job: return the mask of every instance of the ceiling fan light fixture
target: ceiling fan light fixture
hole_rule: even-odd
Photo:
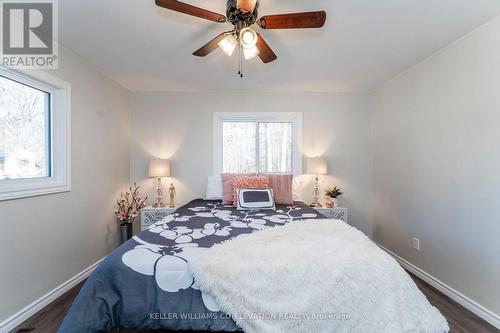
[[[238,42],[234,36],[232,35],[228,35],[218,43],[219,47],[229,56],[232,56],[238,44]]]
[[[256,46],[252,46],[254,47],[246,48],[244,46],[243,50],[244,56],[246,60],[249,60],[254,58],[259,55],[259,51],[257,47]]]
[[[259,0],[227,0],[226,11],[226,16],[192,5],[180,1],[185,0],[155,0],[156,5],[163,8],[218,23],[230,23],[235,27],[231,30],[221,33],[192,54],[198,57],[206,57],[218,48],[222,49],[228,56],[232,56],[238,46],[239,69],[238,74],[243,78],[243,59],[251,59],[257,56],[266,64],[276,60],[277,56],[262,36],[252,28],[256,25],[263,29],[299,29],[322,28],[326,21],[327,13],[323,11],[314,11],[262,16],[259,19]]]
[[[240,39],[241,45],[245,48],[249,49],[255,47],[257,43],[258,39],[258,36],[256,32],[252,29],[247,27],[247,28],[242,29],[240,33]]]

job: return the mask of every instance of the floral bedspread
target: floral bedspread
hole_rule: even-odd
[[[131,329],[154,330],[166,329],[175,330],[232,331],[240,330],[231,318],[220,311],[216,302],[211,296],[202,293],[197,287],[188,267],[189,260],[216,244],[226,241],[242,234],[248,234],[267,228],[283,225],[292,221],[322,218],[320,214],[303,204],[291,206],[278,206],[276,211],[237,211],[234,207],[221,205],[219,201],[194,200],[124,244],[109,255],[90,276],[81,290],[59,330],[58,333],[109,332],[119,329]]]

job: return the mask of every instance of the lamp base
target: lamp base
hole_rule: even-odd
[[[155,208],[164,208],[165,206],[162,199],[163,194],[162,192],[161,181],[161,177],[158,177],[157,180],[157,194],[156,203],[152,206]]]
[[[322,206],[319,202],[319,194],[320,190],[319,185],[319,175],[316,175],[315,180],[314,196],[313,200],[314,200],[310,207],[315,208],[322,208]]]

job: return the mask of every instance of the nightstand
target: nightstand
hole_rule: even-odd
[[[175,212],[180,206],[176,206],[173,208],[166,207],[160,208],[156,208],[149,206],[141,209],[141,232],[147,229],[153,224],[160,221],[167,216]]]
[[[348,223],[348,209],[346,208],[337,207],[335,208],[313,208],[317,211],[323,215],[328,218],[340,220],[345,221],[343,222]]]

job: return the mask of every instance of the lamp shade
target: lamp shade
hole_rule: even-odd
[[[154,159],[150,161],[149,166],[149,177],[155,178],[162,177],[169,177],[171,174],[171,169],[170,162],[169,160],[161,159]]]
[[[307,163],[307,172],[308,174],[317,175],[324,175],[328,174],[328,170],[327,161],[325,158],[319,157],[316,157],[312,158],[308,158]]]

